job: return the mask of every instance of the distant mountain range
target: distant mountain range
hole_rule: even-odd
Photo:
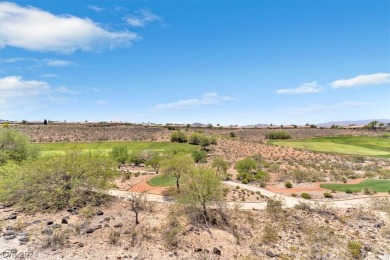
[[[365,125],[373,121],[377,121],[381,123],[386,123],[384,124],[390,123],[390,119],[367,119],[365,120],[360,120],[342,121],[338,121],[328,122],[317,124],[317,126],[328,127],[334,125],[344,126],[355,125]]]

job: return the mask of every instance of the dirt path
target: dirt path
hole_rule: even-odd
[[[275,193],[271,191],[265,189],[231,181],[224,181],[223,183],[227,185],[235,186],[239,186],[240,188],[255,192],[259,191],[263,195],[269,198],[277,198],[283,200],[285,207],[290,208],[300,203],[304,203],[309,204],[314,206],[318,205],[322,205],[337,208],[348,208],[361,206],[368,203],[372,198],[372,197],[359,198],[355,199],[340,200],[326,201],[318,201],[308,200],[300,198],[296,198]],[[238,207],[242,209],[265,209],[267,202],[227,202],[228,207]],[[147,200],[155,202],[164,203],[175,203],[173,198],[156,194],[145,193]],[[113,196],[124,198],[130,198],[130,192],[121,190],[110,190],[108,193]],[[384,197],[390,200],[390,196],[382,196]]]

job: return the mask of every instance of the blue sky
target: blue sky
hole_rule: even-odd
[[[327,121],[378,118],[390,118],[390,1],[369,1],[137,1],[41,1],[0,2],[0,119],[23,120],[111,121],[170,123],[190,123],[194,122],[244,125],[257,123],[290,124],[318,123]]]

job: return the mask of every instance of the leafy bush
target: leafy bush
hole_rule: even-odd
[[[74,206],[81,207],[88,205],[99,205],[103,203],[107,200],[108,196],[97,191],[109,187],[109,182],[117,173],[114,168],[114,162],[108,157],[104,155],[96,153],[84,153],[80,151],[70,151],[63,155],[57,155],[52,157],[31,161],[24,162],[20,165],[10,165],[7,167],[3,167],[0,177],[0,202],[6,202],[19,205],[29,211],[35,211],[50,210],[54,211],[63,209]]]
[[[367,195],[371,195],[375,194],[375,191],[369,188],[365,187],[362,189],[363,194]]]
[[[333,198],[333,195],[330,193],[327,192],[323,194],[325,198]]]
[[[171,133],[171,142],[186,143],[187,141],[187,137],[185,133],[179,130],[176,130]]]
[[[15,130],[8,128],[0,128],[0,165],[5,163],[10,160],[19,163],[30,158],[37,158],[39,154],[39,150],[33,146],[29,142],[29,138],[25,135]]]
[[[205,163],[207,162],[206,158],[207,156],[207,152],[203,150],[199,151],[194,151],[192,154],[193,160],[194,158],[195,163]]]
[[[345,191],[347,194],[351,194],[354,192],[352,190],[348,188],[349,189],[345,189]]]
[[[201,137],[205,135],[203,135],[198,133],[193,133],[193,135],[192,133],[188,139],[188,143],[191,144],[195,145],[199,145]]]
[[[311,195],[308,193],[302,193],[301,196],[302,198],[307,199],[311,199]]]
[[[275,132],[270,132],[265,135],[267,139],[291,139],[291,135],[288,133],[284,131],[273,131]]]
[[[112,148],[111,154],[112,158],[119,163],[124,164],[128,159],[129,158],[128,149],[126,146],[116,146]]]
[[[288,188],[292,188],[293,187],[292,183],[288,181],[288,182],[285,183],[285,187]]]
[[[229,136],[232,138],[236,137],[236,133],[232,132],[231,133],[230,131]]]

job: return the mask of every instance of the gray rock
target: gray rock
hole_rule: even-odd
[[[13,230],[15,229],[11,226],[6,226],[6,230]]]
[[[48,225],[53,225],[54,223],[54,221],[50,220],[45,223]]]
[[[98,216],[100,216],[104,214],[103,211],[99,210],[96,212],[97,217]]]
[[[8,230],[4,232],[3,235],[4,236],[9,236],[17,234],[12,230]]]
[[[16,236],[14,235],[8,235],[10,236],[5,236],[3,237],[5,241],[6,240],[11,240],[16,238]]]
[[[221,250],[215,247],[213,249],[213,253],[217,255],[221,255]]]
[[[53,234],[53,230],[48,228],[45,229],[41,231],[43,232],[40,233],[47,235],[52,235]]]
[[[267,250],[266,253],[266,255],[272,258],[276,257],[275,256],[275,254],[271,251]]]
[[[81,243],[78,243],[79,248],[80,247],[84,247],[84,244],[80,242]]]
[[[202,248],[196,248],[195,247],[194,252],[201,252],[202,250]]]
[[[17,218],[17,214],[15,213],[13,213],[11,214],[4,219],[6,220],[13,220]]]
[[[5,209],[5,206],[4,205],[0,205],[0,209]]]
[[[94,230],[97,230],[102,228],[102,226],[100,225],[98,225],[94,227]]]
[[[41,220],[35,220],[31,223],[36,224],[40,224],[41,222]]]
[[[25,242],[25,243],[29,242],[29,237],[27,236],[22,236],[24,237],[20,237],[18,240],[21,242]]]
[[[61,224],[68,224],[68,220],[65,216],[63,219],[62,217]]]
[[[371,251],[372,249],[370,244],[366,244],[365,246],[364,244],[364,250],[367,251]]]
[[[119,228],[123,227],[123,224],[122,223],[118,223],[114,225],[114,228]]]
[[[93,228],[88,228],[84,231],[88,234],[90,234],[94,232],[96,230]]]

